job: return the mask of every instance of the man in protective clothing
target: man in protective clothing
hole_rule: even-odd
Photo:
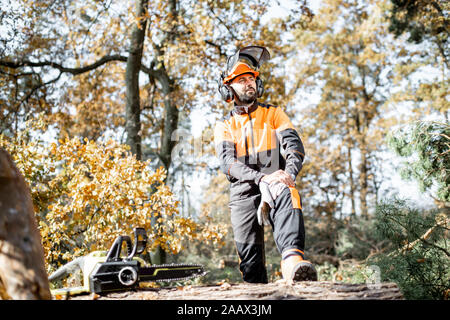
[[[301,169],[305,153],[302,141],[285,112],[279,107],[256,101],[263,93],[263,84],[257,71],[261,64],[269,59],[270,55],[266,48],[257,46],[249,46],[239,50],[232,56],[228,58],[226,70],[222,74],[219,83],[219,91],[223,99],[228,102],[234,101],[234,108],[224,120],[216,122],[215,133],[215,145],[221,168],[230,182],[230,198],[231,220],[236,247],[240,262],[239,267],[245,282],[256,283],[267,283],[268,279],[265,264],[264,239],[264,225],[271,225],[276,245],[281,255],[281,266],[283,278],[288,281],[317,281],[317,274],[313,265],[305,259],[304,252],[305,233],[300,195],[295,187],[295,179]]]

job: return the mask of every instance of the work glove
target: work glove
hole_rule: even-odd
[[[286,184],[279,182],[274,182],[269,185],[269,189],[273,199],[274,200],[278,197],[285,188],[289,188],[288,187]]]
[[[259,186],[261,193],[261,202],[258,208],[257,213],[258,223],[261,225],[269,225],[269,218],[268,218],[271,208],[274,208],[275,204],[274,201],[283,190],[288,187],[283,183],[279,182],[275,182],[268,184],[267,182],[261,181]]]
[[[273,199],[270,191],[269,184],[263,181],[259,182],[259,186],[261,194],[261,201],[257,211],[257,216],[258,222],[261,226],[265,225],[269,225],[269,215],[270,209],[274,207],[274,199]]]

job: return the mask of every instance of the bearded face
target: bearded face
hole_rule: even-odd
[[[257,97],[256,88],[256,82],[255,77],[251,74],[244,74],[235,78],[230,84],[234,91],[239,101],[243,104],[249,104],[255,101]]]

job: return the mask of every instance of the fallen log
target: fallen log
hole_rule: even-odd
[[[146,288],[117,293],[110,293],[102,296],[96,295],[83,295],[72,297],[69,300],[86,300],[90,299],[107,300],[222,300],[328,300],[403,300],[404,298],[398,286],[394,283],[360,284],[356,284],[329,282],[324,281],[287,283],[282,280],[266,284],[257,284],[241,283],[233,284],[225,283],[221,285],[188,286],[184,287]]]

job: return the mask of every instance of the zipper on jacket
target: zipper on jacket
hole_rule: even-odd
[[[244,138],[245,144],[246,158],[249,159],[249,148],[247,139],[248,135],[248,130],[246,126],[245,129],[245,133]]]
[[[252,147],[252,151],[253,149],[252,155],[253,155],[256,162],[258,162],[257,157],[257,155],[255,151],[254,135],[253,128],[251,113],[249,111],[248,116],[250,123],[250,132]],[[247,152],[248,154],[248,151]]]

